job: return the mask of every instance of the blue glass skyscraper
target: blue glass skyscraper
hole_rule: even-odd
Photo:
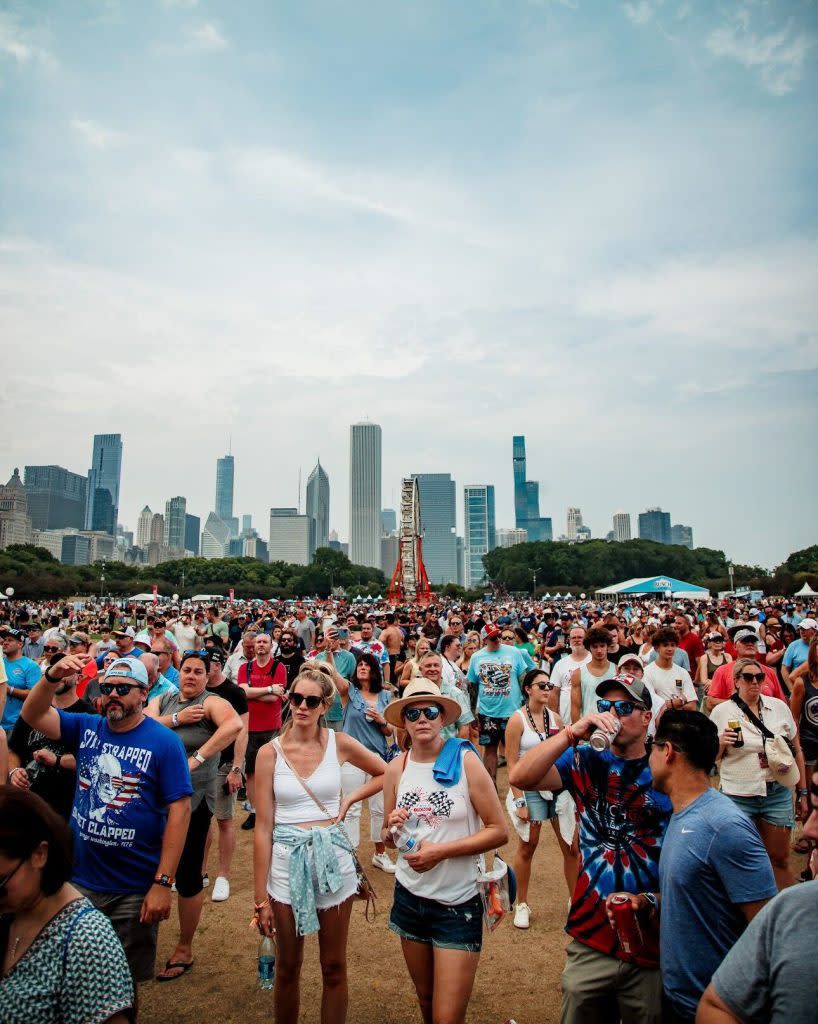
[[[469,587],[476,587],[485,580],[486,574],[483,562],[483,556],[496,547],[495,489],[493,485],[478,484],[464,487],[464,519],[465,523],[464,552],[464,586]]]
[[[456,497],[455,483],[447,472],[426,474],[411,474],[418,481],[421,528],[423,539],[423,557],[430,583],[434,586],[457,581]]]
[[[234,484],[234,458],[231,454],[217,460],[216,489],[214,512],[222,521],[229,523],[233,516]]]
[[[92,462],[88,475],[87,500],[85,522],[85,528],[89,530],[98,530],[115,535],[118,516],[122,455],[123,446],[121,434],[94,434]]]
[[[551,518],[540,517],[539,500],[539,482],[527,480],[526,453],[525,436],[516,434],[513,439],[514,506],[515,510],[515,528],[527,530],[527,541],[550,541],[553,537]]]

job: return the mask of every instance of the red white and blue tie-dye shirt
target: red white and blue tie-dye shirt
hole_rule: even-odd
[[[576,940],[603,953],[643,966],[658,967],[658,922],[639,917],[645,943],[638,955],[628,956],[623,952],[605,911],[605,898],[615,892],[659,892],[659,859],[661,846],[672,812],[670,799],[653,788],[647,756],[626,760],[608,751],[599,752],[587,745],[566,750],[556,763],[565,790],[573,794],[579,814],[580,869],[565,930]]]

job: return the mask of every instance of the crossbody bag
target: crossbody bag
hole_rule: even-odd
[[[737,692],[729,698],[735,703],[761,734],[765,756],[769,765],[780,784],[791,788],[795,786],[798,780],[797,774],[798,770],[796,764],[791,745],[785,736],[776,736],[750,708]]]
[[[376,893],[363,867],[342,821],[331,815],[325,806],[317,797],[303,778],[291,766],[284,752],[278,739],[273,739],[273,747],[310,798],[322,812],[326,818],[332,820],[346,840],[355,865],[357,881],[356,898],[366,902],[365,918],[370,921],[370,910],[373,921],[377,913]]]

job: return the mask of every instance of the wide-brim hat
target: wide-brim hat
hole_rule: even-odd
[[[405,689],[403,697],[388,704],[383,713],[385,720],[391,725],[402,728],[404,724],[402,717],[403,710],[410,704],[421,703],[434,703],[442,706],[443,726],[453,724],[462,715],[462,709],[459,703],[454,699],[443,695],[438,687],[431,680],[422,677],[409,681]]]

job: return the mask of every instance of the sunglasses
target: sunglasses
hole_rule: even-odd
[[[741,672],[740,677],[747,682],[764,682],[765,676],[763,673]]]
[[[555,684],[547,683],[535,683],[531,686],[535,686],[542,691],[550,690],[553,689]]]
[[[99,689],[102,694],[107,696],[112,694],[115,691],[119,697],[127,696],[132,689],[140,689],[139,685],[133,684],[119,683],[115,684],[111,683],[99,683]]]
[[[19,870],[25,862],[27,858],[21,860],[13,870],[0,879],[0,900],[6,899],[7,894],[7,884]]]
[[[667,746],[668,742],[656,741],[654,737],[647,736],[645,740],[645,746],[646,752],[649,756],[653,748],[663,748]]]
[[[314,710],[322,704],[322,698],[314,695],[306,695],[296,692],[290,695],[289,700],[295,707],[299,707],[304,703],[309,710]]]
[[[186,650],[182,653],[184,657],[196,655],[195,656],[205,657],[205,656],[209,657],[211,652],[207,649],[203,648],[202,649],[190,650]]]
[[[404,710],[403,716],[409,723],[416,723],[422,714],[428,721],[435,721],[441,713],[441,709],[435,705],[420,707],[410,707]]]
[[[597,710],[601,713],[614,711],[618,718],[623,718],[629,716],[637,709],[644,710],[644,706],[628,700],[621,700],[613,701],[606,699],[597,699]]]
[[[509,634],[502,634],[500,639],[505,640],[512,641],[516,639],[515,635]]]
[[[58,646],[54,645],[45,646],[44,644],[43,650],[44,652],[55,653],[59,652],[62,649]]]

